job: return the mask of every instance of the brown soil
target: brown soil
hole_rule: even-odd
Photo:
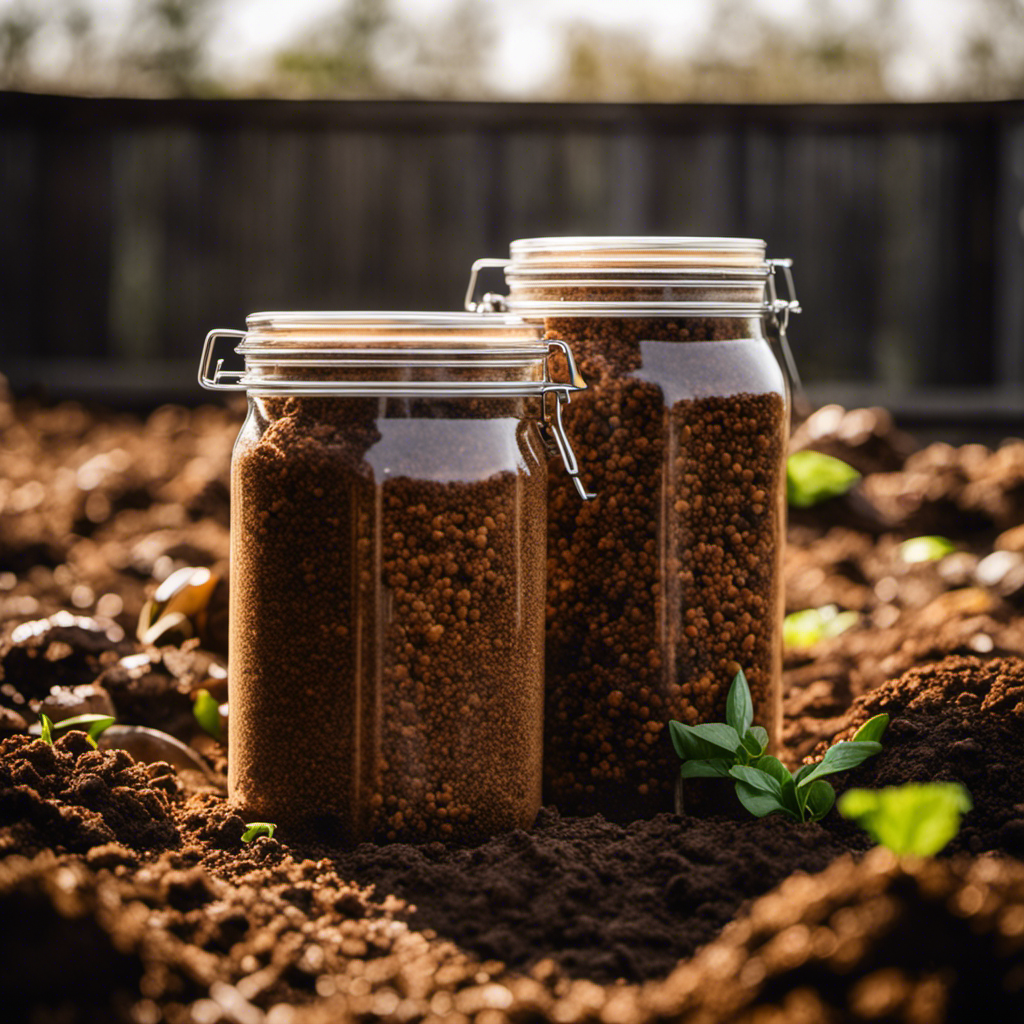
[[[836,784],[879,785],[932,778],[962,780],[976,803],[950,852],[927,865],[895,864],[882,852],[862,858],[866,838],[833,814],[820,826],[660,817],[623,826],[544,811],[535,828],[476,846],[324,847],[282,827],[275,838],[241,844],[245,824],[214,787],[197,789],[164,765],[137,766],[124,751],[96,752],[72,733],[51,748],[18,734],[0,744],[0,919],[0,976],[7,1020],[317,1024],[342,1020],[575,1021],[905,1021],[910,1024],[1021,1018],[1024,967],[1024,809],[1015,784],[1024,771],[1020,708],[1024,692],[1024,602],[1014,586],[1012,556],[978,570],[993,553],[1021,553],[1023,443],[996,450],[931,448],[907,459],[907,443],[882,416],[841,415],[809,441],[865,469],[861,506],[828,503],[792,526],[786,568],[788,611],[831,602],[863,614],[859,627],[786,658],[785,737],[797,760],[881,709],[893,717],[883,753]],[[144,648],[131,639],[139,609],[155,581],[184,564],[216,565],[227,555],[226,463],[239,419],[218,411],[160,410],[146,421],[0,403],[0,613],[6,626],[0,649],[0,736],[23,732],[41,701],[100,681],[121,722],[167,728],[222,772],[225,750],[193,727],[188,702],[196,687],[215,688],[209,651]],[[962,550],[941,563],[907,566],[897,545],[925,522],[952,536]],[[59,612],[66,616],[14,634],[14,626]]]

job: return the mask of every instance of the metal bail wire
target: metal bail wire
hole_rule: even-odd
[[[474,261],[472,265],[467,289],[464,300],[464,309],[469,312],[502,312],[507,311],[506,296],[496,293],[485,293],[478,303],[474,298],[480,270],[487,268],[499,268],[503,269],[511,265],[512,260],[503,258],[481,258]]]
[[[229,390],[233,391],[246,390],[241,382],[244,370],[223,370],[224,358],[218,359],[211,374],[217,339],[221,337],[239,338],[243,339],[247,336],[245,331],[230,329],[214,329],[208,333],[205,339],[198,374],[198,382],[204,388],[211,390]]]
[[[565,469],[572,480],[581,499],[587,501],[596,498],[596,494],[587,490],[581,478],[579,464],[565,429],[562,414],[562,406],[570,404],[572,391],[586,390],[587,385],[576,363],[570,347],[565,341],[558,339],[548,339],[549,348],[558,348],[566,358],[569,381],[563,384],[556,384],[545,390],[555,394],[556,398],[554,419],[550,423],[547,416],[547,406],[546,395],[542,398],[542,419],[540,425],[543,439],[551,451],[552,445],[548,434],[549,428],[553,436],[554,449],[561,457]]]

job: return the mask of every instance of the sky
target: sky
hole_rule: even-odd
[[[575,22],[629,31],[645,37],[657,51],[666,55],[692,52],[692,43],[707,25],[712,3],[700,0],[482,0],[493,8],[492,21],[497,37],[490,82],[503,93],[525,95],[551,78],[558,66],[560,27]],[[208,44],[214,72],[244,79],[256,79],[272,53],[339,6],[339,0],[224,0]],[[978,0],[899,0],[899,34],[907,43],[891,69],[890,88],[907,99],[923,95],[946,74],[956,60],[958,38],[978,7]],[[133,0],[83,0],[94,12],[97,30],[114,35],[124,24]],[[815,0],[763,0],[764,11],[799,32],[801,23],[810,15]],[[426,20],[442,16],[454,0],[392,0],[395,11],[409,20]],[[27,5],[41,13],[61,11],[64,0],[0,0],[0,13]],[[866,0],[845,0],[841,7],[854,14],[865,9]],[[45,60],[46,35],[41,46]]]

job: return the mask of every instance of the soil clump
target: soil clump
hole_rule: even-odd
[[[855,786],[874,788],[912,782],[953,781],[962,783],[972,795],[973,810],[966,814],[959,834],[947,848],[947,853],[1000,850],[1024,857],[1024,800],[1019,783],[1024,774],[1024,658],[983,659],[956,655],[932,665],[915,668],[855,701],[844,718],[837,739],[849,739],[860,725],[875,714],[886,713],[891,716],[881,753],[850,772],[836,776],[836,791]],[[845,831],[854,827],[836,818],[833,827]]]

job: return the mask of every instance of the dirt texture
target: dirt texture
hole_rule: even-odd
[[[996,448],[914,447],[881,410],[821,410],[795,440],[846,459],[867,475],[853,496],[793,516],[785,565],[787,611],[832,604],[861,616],[849,632],[786,654],[783,736],[794,764],[881,710],[893,716],[882,753],[836,781],[837,788],[940,779],[966,784],[975,804],[949,851],[928,863],[896,862],[833,812],[818,826],[663,815],[625,825],[543,811],[533,830],[510,832],[481,845],[335,846],[282,826],[274,838],[241,843],[247,822],[224,801],[225,746],[198,728],[190,706],[199,688],[225,700],[223,631],[156,647],[134,640],[139,611],[160,581],[187,564],[222,570],[227,554],[227,462],[240,419],[237,411],[160,409],[144,421],[65,406],[0,403],[0,969],[5,1021],[157,1024],[325,1024],[339,1021],[576,1022],[905,1022],[909,1024],[1015,1020],[1024,1016],[1024,804],[1017,781],[1024,776],[1024,591],[1017,578],[1024,559],[1024,441]],[[121,735],[99,752],[73,732],[49,746],[26,735],[43,709],[65,718],[107,703],[121,725],[156,729],[135,760]],[[906,564],[898,545],[926,528],[950,536],[958,551],[937,562]]]

